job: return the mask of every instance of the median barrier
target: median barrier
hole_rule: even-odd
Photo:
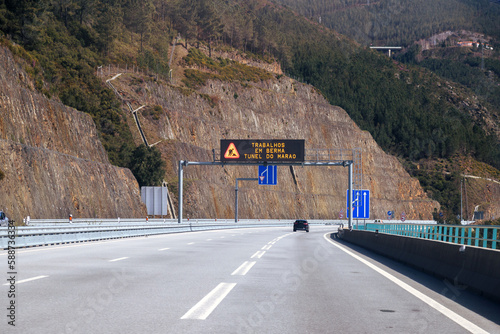
[[[376,232],[344,229],[339,232],[339,236],[344,240],[419,269],[438,277],[450,280],[456,287],[469,288],[479,292],[489,298],[500,301],[500,250],[496,250],[432,240],[386,234]]]

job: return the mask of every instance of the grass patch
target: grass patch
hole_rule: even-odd
[[[204,70],[188,69],[185,72],[185,77],[183,81],[186,86],[192,89],[205,85],[206,81],[210,79],[228,82],[238,81],[257,82],[273,79],[273,75],[269,72],[258,68],[242,64],[231,60],[220,58],[216,60],[208,57],[199,50],[194,48],[192,48],[184,59],[187,66],[195,66]]]

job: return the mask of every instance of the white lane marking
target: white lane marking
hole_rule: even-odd
[[[263,250],[268,250],[273,246],[271,245],[267,245],[261,248]]]
[[[18,281],[15,282],[16,285],[19,284],[31,281],[40,279],[48,277],[49,276],[44,275],[40,275],[42,276],[39,276]],[[5,283],[7,284],[2,284],[5,286],[10,285],[10,283]]]
[[[231,275],[246,275],[247,272],[255,265],[256,261],[245,261],[242,265],[235,270]]]
[[[120,258],[109,260],[109,262],[114,262],[126,259],[128,259],[128,257],[124,257]]]
[[[194,306],[185,314],[180,319],[194,319],[205,320],[212,312],[222,301],[236,285],[236,283],[221,283],[215,288]]]
[[[171,248],[161,248],[163,249],[158,249],[158,251],[162,251],[170,249]]]
[[[207,241],[211,241],[213,239],[207,239]]]
[[[252,254],[251,258],[258,258],[260,259],[265,253],[265,251],[258,251],[253,255]]]
[[[328,238],[329,232],[323,236],[330,243],[361,262],[385,277],[408,292],[438,311],[472,333],[479,334],[488,334],[488,332],[479,327],[436,301],[430,297],[421,292],[387,272],[366,260],[350,251],[344,247],[337,244]]]
[[[191,243],[187,243],[187,245],[192,245],[196,243],[194,242],[189,242]]]

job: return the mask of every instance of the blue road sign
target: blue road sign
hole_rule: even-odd
[[[268,166],[259,165],[258,177],[258,181],[259,185],[276,185],[277,183],[277,166],[275,165],[266,165]]]
[[[353,210],[353,218],[358,219],[369,219],[370,203],[370,190],[353,190],[352,202]],[[347,219],[349,216],[349,207],[346,199],[346,204],[347,208],[346,215]],[[348,189],[345,194],[348,195]]]

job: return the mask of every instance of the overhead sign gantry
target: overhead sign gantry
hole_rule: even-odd
[[[281,140],[271,139],[259,139],[255,140],[249,139],[242,140],[238,139],[232,140],[220,139],[220,156],[217,158],[215,150],[213,150],[213,161],[209,162],[199,162],[180,160],[179,163],[178,178],[179,182],[178,191],[179,210],[178,219],[178,223],[182,223],[183,211],[183,168],[189,165],[210,165],[214,166],[237,165],[269,165],[292,166],[339,166],[348,167],[349,172],[348,183],[348,203],[353,203],[352,195],[353,185],[353,166],[356,160],[360,164],[360,149],[329,149],[309,150],[307,155],[304,146],[304,140],[293,140],[285,139]],[[349,228],[352,228],[353,207],[351,204],[348,208],[349,213]]]

